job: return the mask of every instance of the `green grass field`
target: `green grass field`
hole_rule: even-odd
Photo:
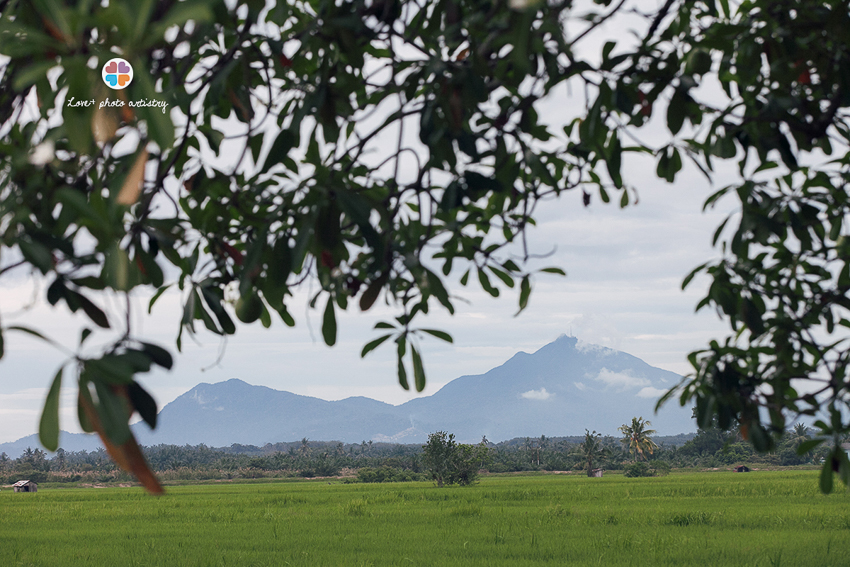
[[[314,482],[200,485],[171,487],[163,498],[148,497],[138,488],[78,489],[45,489],[35,494],[14,494],[9,490],[0,491],[0,566],[24,565],[114,566],[327,566],[558,565],[843,566],[850,565],[850,496],[844,492],[825,497],[817,491],[817,471],[796,472],[712,473],[677,474],[660,478],[627,479],[617,475],[598,479],[569,475],[490,477],[471,487],[439,489],[425,483],[361,485]]]

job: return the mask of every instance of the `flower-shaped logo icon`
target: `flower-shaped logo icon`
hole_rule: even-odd
[[[112,58],[103,65],[102,72],[102,78],[106,85],[113,89],[118,90],[124,89],[132,82],[133,76],[133,69],[129,62],[122,58]]]

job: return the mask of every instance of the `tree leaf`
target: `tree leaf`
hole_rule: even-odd
[[[60,367],[56,374],[46,397],[42,414],[39,426],[39,438],[42,444],[47,450],[52,452],[58,450],[59,428],[59,410],[61,385],[64,367]]]
[[[424,369],[420,355],[415,347],[411,346],[411,351],[413,364],[416,391],[421,393],[424,389],[426,384],[426,379]]]
[[[529,277],[530,276],[526,275],[522,278],[520,286],[519,305],[519,309],[516,315],[517,315],[527,308],[528,302],[530,297],[531,289]]]
[[[433,336],[449,343],[453,343],[453,339],[451,335],[443,331],[432,329],[420,329],[420,331],[424,332]]]
[[[120,445],[129,440],[132,435],[128,425],[129,415],[119,396],[108,386],[104,382],[96,381],[94,383],[98,398],[95,409],[105,434],[112,443]]]
[[[151,429],[155,429],[157,422],[157,404],[150,394],[140,386],[137,382],[133,381],[127,388],[127,394],[133,406],[145,422],[149,425]]]
[[[87,298],[81,294],[72,290],[67,290],[67,294],[75,297],[86,314],[95,324],[102,328],[109,329],[110,325],[105,312],[98,307]]]
[[[328,346],[332,346],[335,344],[337,336],[337,325],[335,316],[333,296],[329,294],[323,317],[322,334],[325,342]]]
[[[391,334],[388,334],[371,341],[364,346],[361,352],[361,358],[365,357],[367,354],[379,346],[392,336]]]
[[[831,455],[824,461],[819,478],[819,485],[822,493],[829,494],[833,491],[833,482],[832,457]]]
[[[668,105],[667,114],[667,124],[668,128],[673,135],[676,135],[682,128],[686,114],[686,109],[687,101],[682,91],[677,89],[674,93]]]
[[[386,272],[371,282],[360,298],[359,305],[361,311],[368,311],[372,306],[378,297],[382,288],[387,282],[390,274]]]
[[[148,157],[148,151],[144,147],[137,157],[124,182],[116,198],[116,203],[120,205],[131,206],[137,202],[143,187],[145,168]]]
[[[165,349],[157,345],[141,341],[142,349],[151,359],[154,363],[166,369],[171,369],[173,365],[173,359],[171,354]]]

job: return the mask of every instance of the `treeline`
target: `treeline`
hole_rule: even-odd
[[[365,482],[424,480],[430,478],[423,461],[423,446],[418,444],[398,444],[366,442],[349,444],[303,440],[299,442],[270,444],[263,446],[235,445],[225,448],[213,448],[202,445],[193,446],[159,445],[143,448],[151,466],[163,481],[228,479],[343,476]],[[760,466],[789,466],[820,463],[830,449],[826,444],[801,456],[796,449],[811,436],[805,427],[797,425],[780,439],[774,452],[757,454],[737,431],[701,430],[695,435],[654,438],[658,446],[652,453],[646,455],[644,469],[663,471],[673,468],[702,468],[725,467],[741,464]],[[97,483],[132,482],[132,478],[115,466],[105,450],[70,452],[59,449],[51,458],[42,450],[29,448],[16,460],[0,452],[0,484],[10,484],[21,479],[28,479],[38,483],[51,482]],[[485,439],[479,443],[480,469],[492,472],[548,471],[586,471],[587,466],[582,453],[582,437],[542,437],[518,438],[494,444]],[[634,471],[637,458],[618,437],[604,436],[599,439],[602,450],[592,467],[615,471]]]

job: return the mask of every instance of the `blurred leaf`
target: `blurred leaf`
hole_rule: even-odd
[[[443,331],[432,329],[420,329],[420,331],[424,332],[442,340],[449,343],[453,343],[453,339],[451,335]]]
[[[424,389],[426,384],[426,379],[423,365],[419,353],[415,347],[411,346],[411,351],[413,364],[416,391],[421,393]]]
[[[137,382],[133,381],[127,388],[128,396],[133,406],[145,422],[149,425],[151,429],[155,429],[157,422],[157,406],[155,401],[148,392],[141,387]]]
[[[322,334],[325,342],[328,346],[332,346],[335,344],[337,336],[337,326],[334,308],[333,296],[329,294],[323,317]]]
[[[57,372],[52,382],[45,401],[39,427],[39,438],[43,446],[49,451],[53,452],[58,449],[59,429],[59,410],[61,385],[64,367],[61,367]]]
[[[141,342],[142,350],[149,355],[152,361],[156,364],[166,369],[171,369],[173,365],[173,359],[170,353],[166,349],[150,343]]]

